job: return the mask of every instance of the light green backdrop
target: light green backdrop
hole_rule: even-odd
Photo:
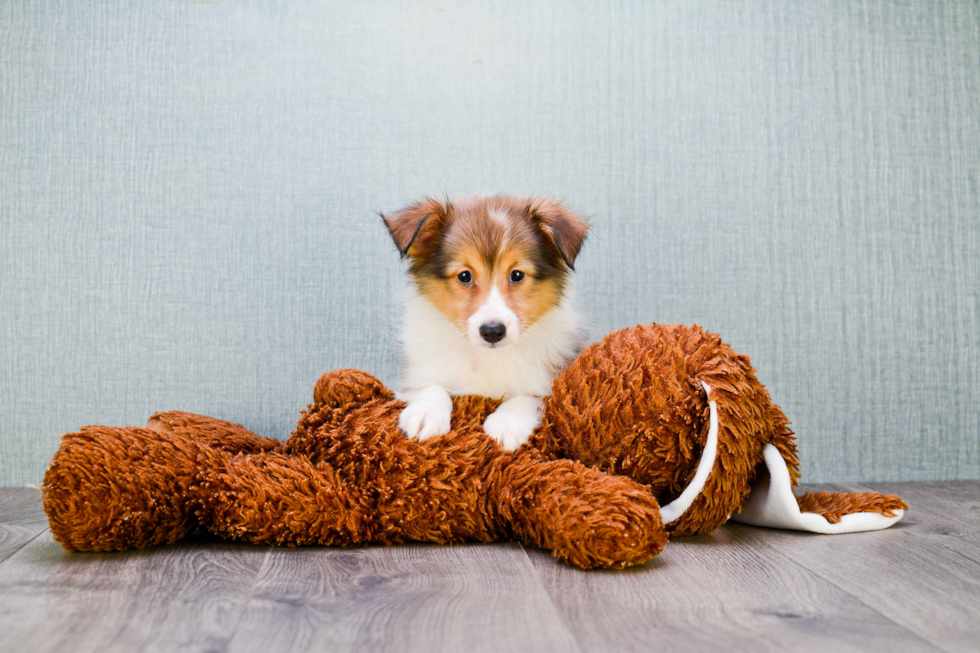
[[[582,299],[600,333],[642,321],[701,323],[749,355],[799,433],[805,480],[818,481],[980,478],[980,7],[971,0],[952,2],[571,2],[373,3],[8,2],[0,4],[0,485],[37,484],[61,434],[86,423],[142,424],[154,410],[177,408],[220,416],[270,435],[287,435],[321,371],[353,365],[393,381],[398,370],[394,325],[401,274],[396,254],[374,211],[394,209],[424,194],[554,193],[593,217],[594,231],[578,263]]]

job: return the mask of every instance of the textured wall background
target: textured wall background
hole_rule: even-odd
[[[551,192],[593,217],[594,231],[578,265],[583,303],[594,316],[596,334],[640,322],[699,322],[749,355],[800,435],[804,478],[812,481],[980,478],[980,10],[976,2],[553,2],[290,4],[7,2],[0,9],[0,485],[37,484],[61,434],[86,423],[141,424],[156,409],[180,408],[230,419],[267,434],[287,435],[321,371],[358,366],[393,381],[398,367],[392,324],[401,272],[395,251],[374,210],[393,210],[425,193]]]

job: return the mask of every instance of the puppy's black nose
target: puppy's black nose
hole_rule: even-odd
[[[479,331],[482,338],[487,342],[492,344],[498,342],[503,339],[506,333],[506,327],[500,323],[489,323],[480,326]]]

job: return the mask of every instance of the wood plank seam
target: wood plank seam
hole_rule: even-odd
[[[248,597],[242,606],[234,627],[228,637],[222,650],[225,653],[229,650],[238,632],[249,605],[254,598],[260,579],[268,566],[271,558],[274,547],[268,546],[262,564],[252,581]]]
[[[521,550],[530,567],[539,586],[547,597],[550,605],[556,617],[562,626],[575,642],[578,653],[585,653],[581,643],[565,619],[560,608],[554,602],[548,589],[533,562],[528,555],[524,543],[518,542]],[[562,564],[555,560],[552,558],[553,564]]]
[[[4,564],[8,560],[19,551],[42,535],[48,532],[49,528],[44,528],[29,539],[22,543],[14,549],[6,553],[0,560],[0,565]]]

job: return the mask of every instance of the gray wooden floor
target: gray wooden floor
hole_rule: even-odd
[[[554,562],[546,552],[514,544],[343,549],[254,547],[204,539],[176,546],[117,554],[67,554],[51,539],[35,488],[0,488],[0,651],[335,651],[360,650],[477,651],[764,651],[980,651],[980,481],[950,483],[874,484],[873,489],[899,494],[913,506],[905,521],[885,532],[823,536],[730,525],[708,536],[671,541],[662,555],[642,568],[615,572],[583,572]]]

